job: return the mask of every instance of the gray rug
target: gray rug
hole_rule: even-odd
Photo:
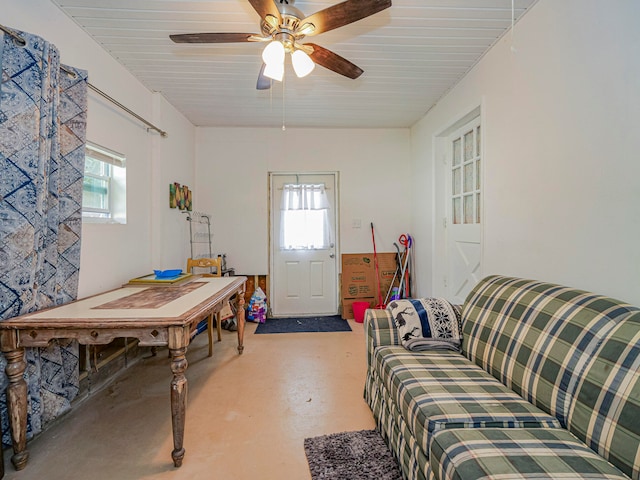
[[[363,431],[346,432],[304,439],[304,446],[313,480],[402,480],[398,465],[378,432],[374,430],[361,430]]]

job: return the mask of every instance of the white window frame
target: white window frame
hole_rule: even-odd
[[[110,149],[91,142],[87,142],[85,148],[85,156],[102,162],[108,166],[107,175],[102,175],[88,174],[85,170],[85,176],[96,178],[107,182],[107,209],[100,209],[87,207],[83,206],[82,211],[83,222],[94,223],[118,223],[122,224],[126,223],[126,159],[125,155]]]

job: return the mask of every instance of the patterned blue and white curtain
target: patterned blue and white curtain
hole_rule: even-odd
[[[0,62],[2,74],[0,86],[0,320],[68,302],[77,297],[80,255],[82,189],[86,132],[87,72],[60,65],[59,53],[54,45],[35,35],[15,31],[26,43],[21,45],[9,35],[0,36]],[[61,340],[41,349],[26,349],[27,368],[25,374],[29,396],[27,437],[31,437],[40,432],[47,422],[69,409],[71,401],[78,393],[78,346],[76,341]],[[0,354],[0,407],[2,419],[3,443],[10,444],[5,392],[7,380],[4,370],[5,360]]]

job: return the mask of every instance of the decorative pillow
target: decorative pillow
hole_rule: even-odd
[[[405,299],[392,301],[387,307],[398,329],[401,341],[404,347],[410,350],[416,351],[434,349],[460,350],[462,336],[461,331],[461,315],[459,306],[454,306],[443,298],[423,298],[421,299]]]

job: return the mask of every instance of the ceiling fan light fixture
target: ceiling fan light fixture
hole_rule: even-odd
[[[278,64],[283,65],[285,56],[285,49],[283,44],[280,41],[274,40],[267,44],[267,45],[263,51],[262,58],[265,64],[270,65],[274,65]]]
[[[284,74],[284,63],[266,63],[264,70],[264,76],[277,81],[282,81]]]
[[[303,51],[298,49],[292,53],[292,62],[295,73],[300,78],[304,77],[311,73],[315,69],[315,64],[309,56],[308,54]]]

